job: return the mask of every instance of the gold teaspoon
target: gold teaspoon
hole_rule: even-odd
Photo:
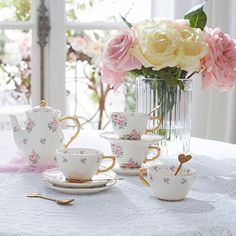
[[[32,198],[39,198],[55,202],[59,205],[69,205],[71,204],[76,200],[74,199],[60,200],[44,196],[37,192],[33,193],[32,194],[27,196],[27,197]]]
[[[190,155],[180,154],[178,157],[178,159],[180,163],[175,173],[175,177],[177,175],[181,168],[183,163],[185,163],[189,161],[190,159],[191,161],[192,156]]]

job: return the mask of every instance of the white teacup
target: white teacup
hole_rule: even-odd
[[[126,139],[135,140],[139,140],[144,133],[146,133],[154,131],[159,129],[161,124],[160,119],[159,117],[155,117],[149,116],[143,113],[131,112],[130,113],[126,112],[115,112],[111,113],[112,126],[114,130],[119,137],[119,138]],[[149,120],[158,120],[159,124],[155,127],[151,129],[147,129],[147,125]]]
[[[138,173],[141,181],[145,186],[149,186],[152,190],[153,194],[157,197],[162,200],[175,201],[184,199],[193,185],[196,175],[196,173],[194,169],[187,167],[182,167],[179,172],[176,176],[174,175],[178,166],[166,165],[156,165],[146,168],[141,168]],[[147,179],[143,178],[145,173],[147,173]]]
[[[144,163],[155,160],[160,154],[160,148],[155,146],[149,146],[154,143],[155,143],[155,141],[133,140],[128,140],[116,139],[118,140],[112,139],[114,140],[110,140],[112,153],[116,158],[117,162],[121,168],[138,168]],[[155,151],[153,156],[149,158],[147,157],[150,150],[154,150]]]
[[[102,152],[98,150],[94,149],[84,148],[69,148],[65,149],[61,149],[56,151],[56,159],[59,168],[67,179],[72,179],[87,180],[91,179],[94,175],[101,172],[105,172],[112,169],[114,167],[115,163],[115,157],[113,156],[104,156]],[[111,165],[108,167],[104,169],[99,169],[100,164],[103,159],[111,159],[112,161]]]

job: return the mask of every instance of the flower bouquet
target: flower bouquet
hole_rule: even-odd
[[[161,109],[156,113],[162,118],[162,128],[157,132],[165,137],[163,145],[171,147],[176,146],[175,152],[189,152],[190,124],[191,85],[192,77],[195,73],[200,73],[202,77],[202,88],[207,88],[212,87],[220,91],[227,91],[233,88],[236,80],[236,41],[232,39],[219,28],[210,28],[206,27],[207,17],[204,11],[204,3],[190,10],[184,17],[184,19],[175,20],[163,19],[157,19],[147,20],[138,24],[132,25],[123,18],[129,28],[120,31],[108,41],[104,49],[101,65],[101,71],[104,82],[116,89],[123,83],[126,76],[130,76],[137,79],[137,96],[136,105],[137,111],[144,112],[149,112],[155,105],[161,105]]]

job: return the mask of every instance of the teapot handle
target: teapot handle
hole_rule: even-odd
[[[80,131],[80,123],[77,117],[66,116],[59,119],[61,120],[58,121],[63,122],[65,120],[69,119],[74,121],[74,122],[77,127],[76,133],[72,136],[71,137],[69,141],[63,146],[66,148],[67,148],[72,141],[76,138]]]

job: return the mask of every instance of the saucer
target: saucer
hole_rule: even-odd
[[[139,168],[126,168],[117,167],[113,168],[113,171],[117,173],[118,174],[122,175],[137,176],[138,174]]]
[[[154,134],[146,134],[142,135],[141,139],[139,140],[133,140],[123,139],[119,138],[117,134],[115,132],[111,131],[106,131],[99,134],[100,136],[101,137],[109,141],[124,142],[133,142],[131,143],[137,142],[141,142],[151,144],[161,141],[163,138],[162,136]]]
[[[116,176],[116,175],[117,174],[112,171],[108,171],[103,173],[99,173],[99,174],[93,176],[92,180],[84,183],[78,183],[70,182],[67,180],[66,179],[62,172],[56,168],[48,170],[47,169],[44,173],[43,171],[43,177],[45,181],[51,184],[56,187],[71,188],[86,188],[99,187],[106,186],[106,184],[111,182]]]
[[[68,194],[91,194],[100,192],[108,189],[114,185],[117,181],[115,180],[113,180],[108,183],[104,186],[99,187],[83,188],[70,188],[55,186],[54,184],[50,183],[49,182],[44,180],[44,185],[49,188],[57,191],[60,192]]]

